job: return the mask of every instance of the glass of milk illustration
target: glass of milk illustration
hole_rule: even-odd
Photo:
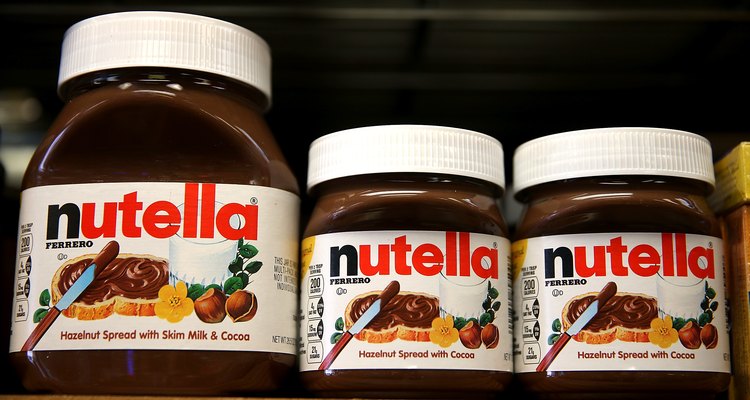
[[[693,318],[697,320],[702,312],[700,305],[705,296],[705,284],[703,279],[692,276],[683,276],[679,277],[671,276],[663,276],[660,272],[657,276],[657,300],[659,316],[663,319],[665,315],[669,315],[673,318],[679,317],[686,319]]]
[[[445,317],[448,313],[454,317],[473,318],[479,318],[484,311],[482,305],[488,294],[488,289],[487,278],[482,278],[475,275],[469,276],[446,276],[444,269],[439,276],[439,307],[441,317]]]
[[[232,275],[228,268],[229,264],[236,258],[238,241],[227,239],[217,234],[212,238],[191,237],[189,238],[183,237],[183,232],[181,231],[169,238],[169,255],[170,283],[175,284],[177,280],[185,281],[188,285],[198,283],[205,285],[216,284],[223,286],[224,281]],[[230,218],[230,225],[237,229],[242,226],[243,221],[240,216],[235,215]],[[184,216],[184,204],[178,207]],[[216,202],[216,209],[220,209],[223,204]],[[201,211],[199,206],[197,213],[199,221]]]

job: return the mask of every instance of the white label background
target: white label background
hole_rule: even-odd
[[[343,317],[345,308],[351,299],[362,293],[373,291],[381,291],[393,280],[399,281],[401,292],[423,292],[439,297],[439,275],[423,276],[413,271],[411,275],[397,275],[391,266],[391,274],[386,276],[372,275],[368,284],[331,284],[329,257],[330,248],[335,246],[369,244],[373,245],[373,258],[377,244],[393,243],[395,237],[406,235],[413,249],[424,243],[437,244],[444,252],[445,232],[401,231],[375,231],[371,232],[351,232],[317,235],[310,261],[311,269],[318,267],[323,284],[322,295],[318,297],[317,288],[310,288],[310,270],[302,267],[301,296],[302,319],[300,331],[301,341],[300,367],[302,371],[316,370],[325,356],[333,347],[330,340],[337,318]],[[416,342],[397,339],[388,343],[369,343],[353,338],[331,365],[330,369],[431,369],[512,371],[512,332],[509,319],[509,239],[496,236],[471,233],[471,249],[481,246],[498,249],[499,275],[497,280],[492,279],[492,287],[499,291],[498,301],[502,302],[493,322],[499,329],[500,341],[496,348],[487,350],[483,344],[479,349],[471,350],[463,346],[460,339],[445,349],[431,342]],[[314,304],[321,296],[325,307],[321,318],[308,311],[312,298]],[[308,335],[309,324],[316,326],[322,322],[323,332],[321,339]],[[360,357],[361,352],[395,352],[394,357]],[[427,357],[404,357],[407,352],[427,352]],[[472,355],[473,359],[456,358],[460,355]],[[340,278],[347,277],[343,266]],[[311,357],[312,351],[318,352],[318,357]]]
[[[36,346],[35,350],[118,349],[164,349],[257,351],[295,354],[297,293],[277,289],[277,283],[274,279],[274,265],[279,261],[294,270],[288,278],[297,280],[299,197],[286,191],[258,186],[216,184],[216,202],[249,204],[257,200],[259,213],[258,224],[258,241],[248,241],[260,251],[252,260],[264,262],[260,271],[250,277],[250,282],[246,289],[256,294],[258,301],[258,312],[251,321],[234,323],[227,316],[221,323],[209,324],[200,321],[194,312],[176,324],[155,316],[124,316],[115,314],[101,320],[81,321],[60,315]],[[158,200],[166,200],[176,205],[184,202],[185,183],[144,183],[116,183],[48,186],[31,188],[23,191],[19,223],[21,227],[31,225],[31,247],[30,254],[20,253],[16,267],[17,281],[24,281],[26,277],[19,266],[31,255],[30,292],[27,300],[24,295],[14,297],[14,315],[19,306],[28,309],[26,320],[13,322],[10,349],[11,353],[19,350],[35,327],[32,317],[39,304],[40,292],[49,288],[52,276],[63,262],[60,258],[72,259],[85,254],[96,254],[109,240],[116,239],[120,245],[120,253],[143,254],[169,259],[169,239],[156,239],[148,237],[143,229],[144,238],[125,238],[120,233],[118,224],[118,237],[92,239],[94,245],[90,248],[45,249],[46,239],[47,205],[54,204],[97,202],[97,224],[101,221],[101,203],[122,201],[123,195],[138,190],[138,201],[146,205]],[[74,334],[100,332],[98,340],[61,340],[63,331]],[[104,339],[104,332],[136,333],[136,339]],[[221,339],[228,334],[250,335],[250,341]],[[171,333],[183,334],[185,339],[163,339]],[[147,338],[149,332],[156,332],[156,338]],[[201,340],[199,332],[205,332],[208,338]],[[61,232],[65,224],[64,216],[61,220]]]
[[[514,358],[516,372],[535,372],[538,362],[527,362],[526,357],[530,351],[537,352],[537,360],[541,360],[551,347],[546,340],[553,333],[552,326],[554,320],[561,317],[562,308],[568,300],[583,293],[598,292],[611,280],[617,284],[618,292],[640,293],[657,297],[657,277],[640,277],[630,271],[628,277],[612,276],[607,263],[609,277],[586,277],[586,285],[545,286],[544,265],[544,248],[587,246],[589,259],[592,253],[591,246],[606,246],[612,238],[623,237],[623,244],[631,250],[635,244],[648,243],[660,251],[661,247],[661,233],[606,233],[601,234],[588,234],[566,235],[532,238],[526,240],[526,254],[521,267],[537,266],[533,276],[514,276],[514,303],[516,307]],[[688,350],[678,341],[668,348],[664,349],[650,342],[633,343],[617,340],[608,344],[588,344],[570,340],[551,364],[547,371],[599,371],[652,370],[730,372],[728,324],[725,295],[722,240],[714,237],[698,235],[687,235],[687,250],[697,246],[714,248],[715,279],[708,279],[709,286],[715,290],[719,306],[714,315],[712,324],[716,327],[719,335],[717,348],[707,350],[704,346],[696,350]],[[523,295],[523,280],[536,277],[538,296]],[[535,299],[539,299],[539,318],[527,317],[522,308],[524,304],[530,304]],[[524,336],[524,327],[532,326],[539,322],[540,332],[539,342]],[[615,353],[615,358],[579,358],[579,353],[597,354],[601,353]],[[627,360],[620,357],[620,353],[648,353],[649,359],[632,358]],[[663,350],[667,352],[668,358],[657,358],[651,357]],[[673,351],[677,355],[685,355],[694,359],[672,358]],[[567,279],[560,276],[560,269],[558,265],[555,279]],[[515,273],[520,266],[514,266]]]

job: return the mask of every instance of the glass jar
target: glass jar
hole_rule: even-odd
[[[517,198],[526,205],[514,235],[513,254],[515,325],[515,373],[523,389],[552,397],[585,398],[684,395],[688,398],[712,396],[724,390],[729,382],[729,340],[720,227],[705,198],[715,184],[709,141],[689,132],[651,128],[606,128],[561,133],[536,139],[519,146],[514,156],[514,179]]]
[[[317,200],[303,235],[301,275],[301,379],[309,391],[322,396],[418,397],[491,395],[507,388],[512,378],[508,231],[499,206],[504,184],[502,144],[487,135],[456,128],[418,125],[390,125],[358,128],[326,135],[311,144],[307,189]]]
[[[16,285],[26,290],[15,293],[11,358],[27,390],[66,393],[211,395],[276,390],[295,363],[299,194],[296,180],[262,115],[270,104],[270,52],[264,40],[248,30],[220,20],[188,14],[157,12],[127,12],[92,17],[69,28],[63,44],[59,91],[66,104],[32,158],[23,181]]]

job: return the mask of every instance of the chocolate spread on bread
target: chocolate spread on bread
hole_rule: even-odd
[[[164,260],[156,260],[144,257],[128,257],[126,258],[116,258],[100,271],[95,279],[77,301],[85,304],[92,305],[119,296],[131,299],[156,299],[160,288],[168,283],[168,263]],[[92,259],[83,259],[71,264],[67,264],[61,272],[58,287],[59,293],[65,294],[74,281],[78,278],[85,268],[91,263]]]
[[[437,299],[433,297],[427,297],[417,294],[399,294],[389,301],[378,316],[367,327],[369,329],[377,331],[384,330],[399,326],[424,329],[429,328],[435,317],[439,316],[439,307]],[[369,307],[377,295],[369,295],[367,296],[355,299],[351,307],[350,319],[355,322]]]
[[[658,313],[656,301],[654,298],[640,296],[632,294],[619,294],[612,297],[605,306],[601,308],[595,317],[586,325],[585,329],[590,331],[597,332],[619,327],[631,329],[647,329],[653,319],[657,317]],[[566,316],[567,320],[574,321],[581,315],[590,304],[595,297],[594,295],[573,300],[568,308],[568,312]]]

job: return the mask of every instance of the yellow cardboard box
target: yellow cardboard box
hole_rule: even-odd
[[[731,400],[750,400],[750,142],[742,142],[715,164],[716,182],[716,189],[709,199],[712,206],[722,220],[727,264],[728,287],[730,299],[732,331],[732,360],[733,376],[729,394]]]

